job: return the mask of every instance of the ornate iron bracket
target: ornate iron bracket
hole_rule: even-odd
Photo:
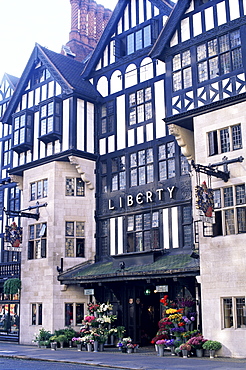
[[[38,220],[40,216],[39,209],[39,208],[44,207],[45,207],[48,205],[47,203],[41,204],[40,205],[38,201],[35,206],[31,206],[25,209],[17,211],[18,210],[6,210],[4,207],[3,209],[7,216],[12,217],[21,217],[32,218],[36,220]],[[36,209],[36,213],[29,213],[23,211],[29,211],[33,209]]]
[[[207,174],[209,176],[213,176],[219,178],[220,178],[225,182],[227,182],[230,177],[230,173],[228,169],[228,164],[230,164],[238,162],[243,162],[244,158],[241,156],[237,158],[228,160],[226,156],[222,158],[222,161],[214,164],[209,164],[208,166],[204,166],[199,164],[195,164],[194,160],[191,161],[191,164],[193,168],[194,168],[196,172]],[[218,166],[223,166],[223,171],[218,170]]]

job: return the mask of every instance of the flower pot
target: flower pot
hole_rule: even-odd
[[[183,358],[187,358],[188,356],[188,350],[182,350],[182,354]]]
[[[57,343],[55,342],[51,342],[51,350],[56,350],[57,348]]]
[[[210,354],[210,358],[214,358],[215,356],[215,350],[210,350],[209,353]]]
[[[175,347],[174,346],[170,346],[171,351],[171,355],[175,356]]]
[[[104,343],[99,343],[99,351],[102,352],[104,351]]]
[[[127,353],[133,353],[133,348],[127,348]]]
[[[78,351],[82,351],[82,343],[78,343],[80,344],[77,344],[77,349]]]
[[[93,348],[94,346],[94,352],[98,352],[98,345],[99,345],[98,341],[94,341]]]
[[[91,343],[87,343],[87,350],[88,352],[92,352],[92,344]]]
[[[122,353],[126,353],[127,352],[127,348],[123,347],[121,347],[121,349]]]
[[[164,346],[158,346],[159,348],[158,352],[158,356],[163,357],[164,355]]]
[[[202,356],[203,358],[203,349],[196,349],[196,356],[201,358]]]

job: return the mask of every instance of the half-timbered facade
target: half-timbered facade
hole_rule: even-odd
[[[14,248],[10,245],[4,242],[5,227],[7,218],[4,212],[4,208],[15,209],[19,209],[20,205],[20,192],[15,183],[11,183],[8,171],[12,168],[12,147],[11,140],[12,130],[10,125],[2,124],[2,118],[6,110],[17,84],[19,79],[11,75],[5,74],[2,79],[0,87],[0,132],[1,170],[0,193],[0,234],[1,238],[0,247],[0,329],[0,339],[4,339],[18,341],[19,329],[19,294],[3,294],[3,286],[5,281],[10,278],[20,279],[20,248]]]
[[[33,215],[26,217],[11,212],[19,209],[6,207],[9,221],[18,220],[23,228],[21,275],[22,286],[21,295],[20,343],[30,343],[40,326],[52,331],[70,324],[78,328],[89,299],[112,302],[120,324],[125,325],[128,333],[137,342],[145,344],[154,336],[161,313],[159,301],[165,291],[171,299],[184,296],[199,297],[195,276],[199,274],[199,261],[190,257],[193,247],[191,200],[191,183],[187,159],[181,152],[174,136],[170,135],[163,120],[166,116],[168,87],[165,79],[166,67],[164,62],[148,56],[174,7],[174,2],[168,0],[126,1],[120,0],[117,5],[91,57],[83,63],[73,59],[74,55],[67,49],[67,55],[60,55],[40,46],[36,45],[12,97],[3,118],[4,127],[9,127],[12,161],[7,173],[21,193],[21,213],[28,211]],[[84,288],[94,289],[94,298],[84,295]]]
[[[245,77],[246,59],[244,38],[246,22],[246,2],[238,0],[186,1],[179,0],[174,10],[150,54],[154,58],[159,58],[166,63],[166,116],[165,121],[176,138],[186,157],[193,161],[193,190],[204,181],[213,189],[214,199],[214,217],[202,217],[195,207],[197,200],[194,193],[194,205],[193,212],[197,233],[196,247],[200,249],[201,289],[203,328],[203,333],[206,338],[220,341],[223,345],[221,353],[226,356],[245,357],[244,341],[246,324],[245,301],[244,255],[246,224],[245,211],[245,150],[244,146],[245,126]],[[209,194],[206,189],[202,196]]]
[[[95,113],[96,150],[99,156],[97,169],[96,214],[96,262],[64,272],[58,277],[62,283],[68,285],[79,283],[94,290],[95,298],[99,301],[110,301],[114,306],[114,312],[119,316],[119,324],[125,325],[128,333],[138,343],[148,343],[155,333],[160,315],[160,298],[165,290],[172,300],[185,294],[195,297],[196,276],[199,272],[199,264],[197,260],[190,258],[193,247],[193,239],[191,205],[191,184],[187,159],[182,154],[173,136],[169,134],[164,122],[166,106],[165,89],[165,64],[159,60],[150,58],[149,54],[174,6],[172,1],[119,1],[97,46],[82,74],[83,78],[90,81],[103,98]]]

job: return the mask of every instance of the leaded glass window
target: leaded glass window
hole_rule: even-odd
[[[143,89],[139,90],[136,92],[129,95],[129,124],[132,125],[139,123],[143,123],[143,122],[151,120],[153,116],[152,107],[152,94],[151,87],[150,87]]]
[[[130,154],[130,187],[135,186],[142,185],[153,182],[154,180],[154,175],[153,154],[153,150],[154,149],[150,148],[146,150],[142,150],[136,153],[136,152]]]
[[[200,83],[209,79],[213,79],[221,75],[226,74],[238,69],[242,68],[242,58],[241,45],[240,30],[235,31],[222,35],[198,46],[196,50],[197,57],[198,79]]]
[[[85,186],[84,181],[80,178],[66,178],[66,191],[65,195],[68,196],[85,196]]]
[[[137,252],[160,248],[159,243],[159,212],[154,212],[152,213],[148,213],[133,215],[127,217],[127,253],[133,252]]]
[[[85,249],[84,251],[85,243],[85,222],[73,221],[67,221],[65,225],[65,233],[66,237],[65,244],[65,257],[85,257]]]

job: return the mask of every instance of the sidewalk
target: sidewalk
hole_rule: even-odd
[[[202,358],[191,358],[185,359],[175,356],[171,356],[169,352],[165,352],[165,357],[158,357],[153,347],[146,347],[140,348],[138,353],[128,354],[122,353],[116,348],[106,348],[104,352],[89,352],[83,351],[79,352],[76,348],[71,348],[57,349],[55,352],[50,349],[42,349],[35,346],[20,345],[15,343],[4,342],[0,342],[0,357],[6,357],[24,359],[29,359],[43,361],[51,361],[67,363],[74,363],[86,365],[92,365],[100,367],[112,367],[113,369],[136,370],[167,370],[171,369],[180,370],[200,369],[209,370],[221,369],[226,370],[238,369],[242,370],[246,370],[246,358],[242,360],[237,359],[221,358],[210,359],[206,357]]]

